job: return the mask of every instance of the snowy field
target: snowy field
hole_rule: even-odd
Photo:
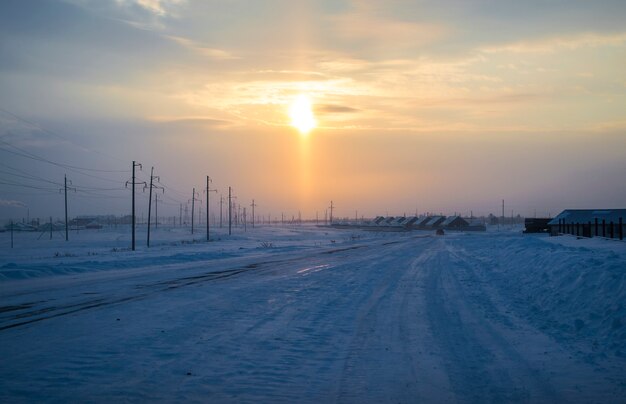
[[[15,233],[15,249],[9,249],[9,233],[0,233],[0,402],[114,402],[123,401],[262,402],[626,402],[626,242],[526,235],[515,229],[482,233],[450,233],[438,238],[429,232],[381,233],[294,226],[239,229],[230,238],[217,228],[213,243],[205,243],[201,231],[194,242],[186,229],[159,228],[153,236],[153,247],[146,249],[144,228],[138,233],[137,252],[128,251],[130,235],[121,229],[71,232],[69,242],[37,233]]]

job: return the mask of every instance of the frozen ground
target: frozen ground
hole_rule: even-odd
[[[0,401],[79,401],[332,402],[626,402],[626,242],[524,236],[515,231],[433,236],[429,233],[378,233],[296,227],[257,229],[230,237],[217,234],[215,243],[193,242],[179,229],[158,229],[152,249],[143,248],[143,234],[137,252],[125,251],[129,238],[115,229],[74,235],[68,244],[59,239],[37,240],[38,234],[17,234],[15,250],[8,249],[8,233],[0,233]]]

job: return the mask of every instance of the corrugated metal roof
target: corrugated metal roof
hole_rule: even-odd
[[[620,216],[625,224],[626,222],[626,209],[566,209],[548,223],[550,225],[558,225],[560,220],[564,219],[564,223],[580,223],[595,222],[595,218],[599,221],[605,220],[606,224],[612,221],[617,224]]]
[[[441,226],[448,226],[454,222],[455,221],[460,219],[465,225],[468,225],[468,222],[464,219],[461,217],[457,215],[458,216],[450,216],[445,219],[441,224]]]
[[[424,225],[429,226],[440,225],[443,220],[445,220],[445,217],[443,216],[432,216],[428,222],[424,223]]]
[[[417,226],[424,225],[431,217],[429,216],[425,216],[420,218],[412,225]]]

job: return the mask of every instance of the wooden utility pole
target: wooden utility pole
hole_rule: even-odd
[[[194,186],[192,193],[192,197],[191,200],[192,204],[191,215],[191,234],[195,233],[194,232],[194,218],[195,202],[196,200],[200,202],[202,201],[200,199],[196,199],[195,188]]]
[[[220,228],[224,227],[223,226],[223,213],[222,215],[223,208],[223,204],[224,200],[223,195],[220,194]]]
[[[231,197],[232,199],[231,192],[231,188],[229,185],[228,204],[228,215],[229,231],[229,235],[231,235],[232,231],[232,218],[231,214],[232,206]]]
[[[332,226],[333,218],[333,211],[334,207],[333,202],[331,199],[330,208],[330,223]]]
[[[133,161],[132,168],[132,247],[131,247],[133,252],[135,249],[135,227],[136,223],[135,212],[135,169],[136,165],[135,161]]]
[[[212,183],[212,181],[209,176],[206,176],[206,191],[205,189],[206,195],[206,234],[207,242],[210,241],[210,227],[209,222],[210,202],[210,198],[209,196],[210,192],[217,192],[217,190],[213,189],[214,190],[210,189],[210,183]]]
[[[147,235],[147,247],[151,246],[150,245],[151,214],[152,194],[152,189],[155,188],[161,189],[164,193],[164,187],[159,187],[161,186],[154,185],[154,181],[160,181],[160,176],[153,176],[154,168],[153,166],[151,169],[149,191],[149,207],[148,212]],[[155,194],[155,214],[156,218],[155,223],[155,228],[158,227],[158,196],[159,195]]]
[[[158,228],[158,194],[155,194],[155,229]]]
[[[256,206],[255,201],[253,198],[251,206],[252,208],[252,228],[256,227],[255,226],[255,208],[257,205]]]
[[[151,208],[152,198],[153,180],[154,176],[153,175],[154,167],[151,167],[150,181],[149,190],[149,204],[148,215],[147,236],[147,247],[151,246],[150,245],[150,239],[151,217]]]
[[[139,166],[141,171],[142,167],[141,163],[136,163],[136,161],[132,161],[132,180],[125,183],[127,188],[130,181],[132,190],[132,219],[131,223],[132,233],[132,238],[131,247],[132,251],[135,251],[136,241],[136,224],[135,201],[135,189],[136,185],[140,184],[144,184],[144,190],[147,185],[145,182],[136,183],[135,168]]]
[[[68,214],[67,193],[67,178],[65,174],[64,177],[64,186],[65,206],[65,238],[67,242],[69,240],[68,221]]]
[[[68,184],[67,177],[68,176],[64,175],[64,194],[65,216],[65,240],[68,241],[69,239],[69,234],[68,215],[68,201],[67,196]],[[70,189],[74,190],[76,193],[76,189],[70,187]],[[70,183],[71,185],[71,180]]]

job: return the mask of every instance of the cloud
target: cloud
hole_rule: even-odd
[[[27,206],[24,202],[16,200],[12,200],[0,199],[0,206],[3,207],[27,207]]]
[[[325,104],[315,105],[315,112],[330,113],[355,113],[360,111],[359,109],[351,107],[341,105]]]
[[[234,126],[234,123],[228,120],[218,119],[207,117],[198,117],[194,116],[190,117],[177,117],[157,116],[147,118],[151,121],[169,125],[176,126],[212,128],[224,128]]]
[[[135,5],[140,7],[156,15],[161,16],[165,16],[172,13],[173,9],[177,6],[187,1],[185,0],[115,0],[117,4],[122,5]]]
[[[228,51],[216,48],[212,48],[204,46],[199,43],[188,38],[178,36],[174,36],[166,35],[165,37],[171,40],[189,50],[195,53],[217,60],[227,60],[240,59]]]
[[[446,27],[440,24],[407,22],[381,18],[376,16],[357,13],[350,13],[328,17],[332,27],[332,31],[336,37],[353,42],[362,42],[367,44],[367,49],[374,47],[376,51],[385,51],[398,50],[417,47],[430,44],[446,36],[449,31]],[[389,44],[395,44],[391,48]]]
[[[593,47],[620,46],[626,43],[626,33],[607,34],[587,33],[572,36],[544,38],[536,41],[522,41],[501,45],[483,47],[478,50],[484,53],[550,53],[562,49],[566,49],[573,50],[585,47]]]

